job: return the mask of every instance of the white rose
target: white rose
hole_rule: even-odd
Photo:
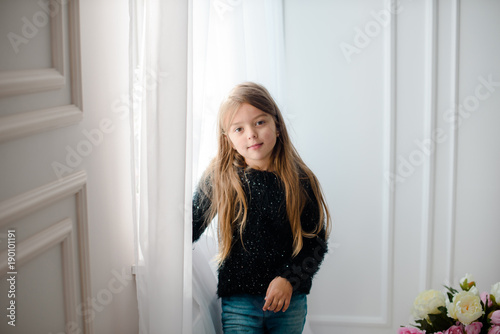
[[[417,320],[422,319],[428,319],[428,314],[438,314],[441,312],[437,309],[441,306],[445,306],[446,305],[445,301],[446,299],[445,295],[441,292],[437,290],[427,290],[420,293],[416,298],[413,305],[412,313],[413,317]]]
[[[475,281],[473,276],[471,274],[467,273],[464,277],[460,279],[460,285],[465,284],[463,283],[467,280],[468,283],[474,282]]]
[[[472,292],[468,291],[462,291],[455,295],[452,302],[446,302],[446,306],[448,311],[448,316],[459,321],[464,324],[468,325],[476,320],[484,314],[481,304],[480,298]]]
[[[460,287],[465,291],[470,291],[468,290],[475,286],[475,282],[474,277],[470,274],[467,273],[461,280],[460,278]]]
[[[474,286],[470,288],[469,291],[470,292],[476,295],[477,296],[479,296],[479,291],[477,287],[475,286]]]
[[[500,304],[500,282],[495,283],[497,284],[492,285],[490,294],[494,296],[497,304]]]

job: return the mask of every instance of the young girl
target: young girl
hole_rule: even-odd
[[[291,142],[281,113],[268,91],[258,84],[248,82],[236,86],[220,107],[218,121],[218,152],[205,172],[194,195],[193,202],[193,242],[197,240],[214,217],[218,215],[218,230],[219,246],[218,295],[221,299],[224,333],[265,333],[302,333],[307,312],[306,295],[310,292],[313,276],[317,272],[327,250],[327,240],[330,227],[330,215],[319,184],[315,176],[302,160]]]

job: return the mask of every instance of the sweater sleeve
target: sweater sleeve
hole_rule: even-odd
[[[207,180],[201,180],[193,196],[192,207],[192,243],[198,240],[205,230],[210,222],[207,221],[207,217],[211,203],[211,201],[208,194],[205,193],[200,186],[201,186],[201,182],[207,182]]]
[[[290,258],[279,270],[279,276],[286,278],[292,285],[294,291],[309,291],[312,281],[313,276],[317,273],[326,253],[328,249],[327,242],[325,239],[325,228],[323,228],[316,237],[311,238],[303,237],[303,247],[296,257]],[[308,196],[306,204],[301,215],[301,221],[302,229],[307,232],[313,231],[319,223],[319,206],[312,190],[309,184],[303,184]]]

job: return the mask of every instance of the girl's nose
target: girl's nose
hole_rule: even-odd
[[[257,137],[257,134],[255,130],[252,129],[248,131],[248,139],[255,138]]]

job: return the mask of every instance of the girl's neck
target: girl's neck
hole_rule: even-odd
[[[246,169],[250,169],[258,171],[270,172],[274,172],[274,168],[271,167],[273,166],[266,166],[266,168],[263,168],[259,166],[254,166],[248,165],[247,164]]]
[[[245,160],[246,167],[254,170],[263,171],[274,172],[274,169],[273,164],[269,161],[265,164],[258,165],[256,164],[248,164]]]

